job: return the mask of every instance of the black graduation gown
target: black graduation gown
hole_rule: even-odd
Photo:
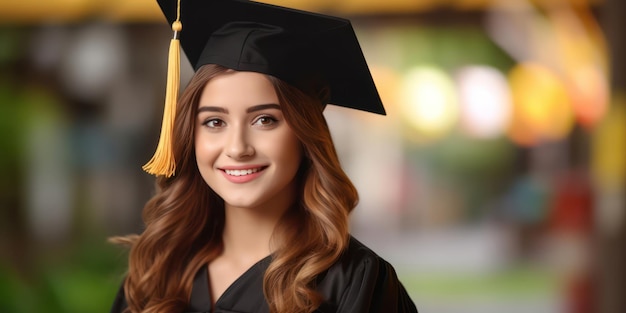
[[[317,289],[326,299],[316,311],[320,313],[417,313],[417,309],[403,286],[399,281],[392,266],[354,238],[350,238],[350,245],[337,262],[317,278]],[[211,307],[207,266],[203,266],[196,275],[194,280],[191,298],[186,313],[269,313],[269,308],[262,291],[263,275],[271,260],[270,255],[258,262],[233,282],[216,302],[214,311]],[[126,306],[123,291],[121,287],[110,313],[121,313]]]

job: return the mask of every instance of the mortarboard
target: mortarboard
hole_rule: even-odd
[[[143,167],[149,173],[168,177],[174,174],[175,163],[169,145],[179,81],[177,65],[172,63],[179,62],[177,36],[188,59],[195,70],[206,64],[218,64],[234,70],[257,72],[274,76],[304,91],[312,91],[323,86],[328,87],[330,94],[329,103],[336,105],[385,115],[385,111],[350,21],[341,18],[246,0],[157,0],[165,16],[175,32],[170,49],[170,62],[168,66],[168,87],[163,125],[159,145],[152,160]],[[176,67],[173,74],[172,66]]]

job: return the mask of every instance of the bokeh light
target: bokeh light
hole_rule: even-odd
[[[412,129],[416,131],[416,136],[411,137],[417,141],[423,141],[427,142],[442,137],[450,131],[458,120],[459,110],[457,98],[453,82],[449,75],[442,70],[432,66],[418,66],[409,70],[404,78],[401,92],[402,96],[402,107],[403,117]]]
[[[552,71],[546,67],[536,63],[520,63],[513,68],[509,74],[509,79],[514,105],[512,122],[509,129],[509,136],[516,143],[522,145],[532,145],[542,141],[564,139],[572,129],[574,120],[570,99],[565,86],[561,79]]]
[[[504,133],[507,127],[511,116],[512,106],[508,83],[504,75],[498,70],[494,68],[486,66],[468,66],[459,70],[456,76],[461,111],[460,120],[463,131],[472,137],[485,139],[494,138]]]
[[[606,114],[608,109],[609,95],[609,89],[606,75],[598,67],[586,66],[582,66],[571,70],[570,75],[570,90],[573,109],[578,123],[587,128],[593,128]]]

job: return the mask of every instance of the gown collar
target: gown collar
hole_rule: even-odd
[[[196,274],[194,280],[188,309],[186,313],[236,313],[263,312],[263,310],[259,311],[259,305],[267,307],[263,294],[263,276],[272,259],[270,254],[253,265],[234,281],[217,300],[215,306],[215,310],[212,312],[212,300],[209,285],[208,264],[203,265]],[[250,307],[250,312],[245,308]]]

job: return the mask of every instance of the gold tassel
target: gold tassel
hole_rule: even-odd
[[[180,10],[180,0],[178,0],[177,19],[172,25],[172,29],[174,32],[174,38],[170,41],[168,64],[168,69],[164,111],[159,142],[155,152],[151,160],[143,166],[143,170],[153,175],[169,177],[175,175],[176,164],[172,149],[173,126],[176,112],[176,104],[179,92],[180,78],[180,43],[177,36],[182,29],[182,24],[179,20]]]

